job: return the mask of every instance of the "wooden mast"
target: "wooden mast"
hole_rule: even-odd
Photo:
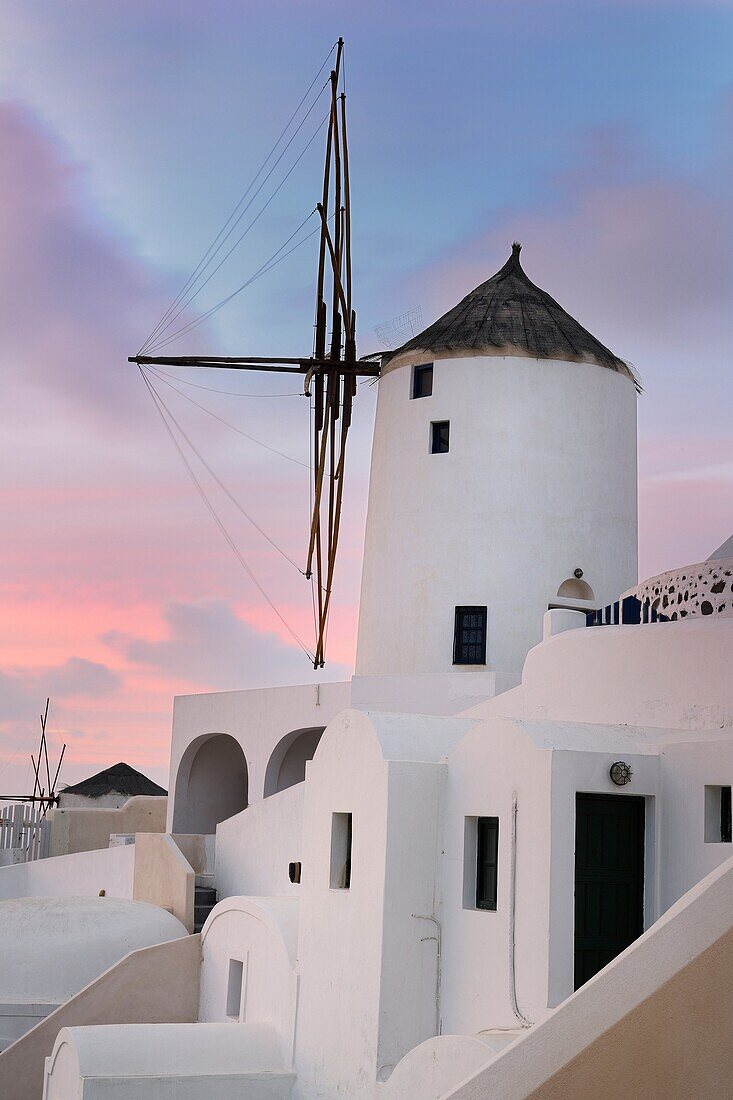
[[[340,530],[343,499],[346,443],[352,416],[352,406],[359,376],[378,378],[381,369],[376,363],[358,361],[355,332],[356,317],[352,304],[351,209],[345,91],[339,92],[344,40],[339,37],[334,68],[330,74],[331,96],[321,201],[316,205],[321,221],[317,275],[313,355],[307,358],[164,356],[130,356],[129,361],[141,365],[189,366],[298,373],[305,376],[304,392],[313,398],[314,431],[313,436],[312,509],[304,575],[315,584],[316,634],[313,668],[324,667],[325,645]],[[328,350],[328,309],[326,287],[326,271],[331,275],[331,338]]]

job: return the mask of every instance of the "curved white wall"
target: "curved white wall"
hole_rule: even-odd
[[[186,936],[186,929],[178,919],[156,905],[112,898],[48,897],[10,900],[0,903],[0,922],[7,947],[0,954],[0,1001],[14,1003],[62,1003],[130,951]]]
[[[637,581],[636,390],[629,378],[594,364],[495,356],[435,361],[432,396],[411,400],[411,365],[390,370],[380,380],[371,469],[356,666],[356,676],[461,671],[451,664],[455,605],[488,606],[488,670],[520,671],[527,650],[541,640],[542,616],[563,582],[580,566],[600,606],[616,598]],[[430,454],[430,424],[450,420],[450,451],[445,454]]]

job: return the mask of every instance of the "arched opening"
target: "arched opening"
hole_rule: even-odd
[[[582,578],[571,577],[562,582],[557,592],[557,598],[594,601],[594,593],[592,587]]]
[[[265,776],[264,797],[277,793],[303,781],[305,777],[306,763],[313,758],[325,727],[313,727],[292,731],[283,737],[274,750],[269,760]]]
[[[218,823],[242,811],[248,804],[248,771],[246,759],[238,742],[228,734],[209,734],[198,738],[190,744],[183,755],[178,770],[175,787],[175,799],[172,831],[182,833],[214,834]]]

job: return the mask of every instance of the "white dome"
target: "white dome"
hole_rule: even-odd
[[[186,936],[187,930],[178,919],[164,909],[148,903],[110,898],[68,897],[32,898],[0,901],[0,925],[2,929],[4,948],[0,955],[0,1003],[62,1003],[132,950]]]

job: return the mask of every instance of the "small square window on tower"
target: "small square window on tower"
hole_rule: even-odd
[[[433,391],[433,363],[430,364],[418,365],[413,368],[412,389],[412,398],[416,399],[431,396]]]
[[[458,606],[455,610],[453,665],[484,665],[486,661],[487,619],[487,606]]]
[[[449,430],[450,426],[449,421],[431,422],[431,453],[435,454],[440,453],[447,453],[449,450]]]

